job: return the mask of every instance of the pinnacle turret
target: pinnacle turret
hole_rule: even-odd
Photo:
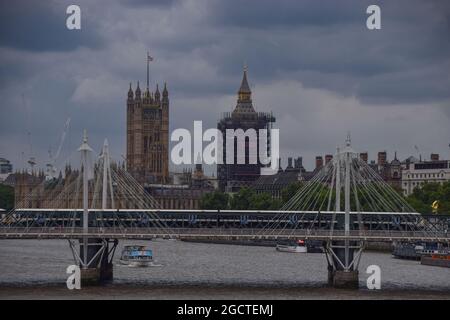
[[[160,96],[159,87],[157,83],[156,87],[155,96],[155,100],[158,101],[160,100]]]
[[[135,93],[136,99],[140,99],[141,97],[141,91],[139,85],[139,80],[137,83],[137,87]]]
[[[130,84],[128,92],[128,99],[133,99],[134,95],[133,94],[132,85],[131,81]]]
[[[168,97],[168,93],[167,86],[166,82],[164,82],[163,95],[163,97]]]

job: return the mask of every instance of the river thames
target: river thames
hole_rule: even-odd
[[[334,289],[327,287],[327,266],[324,254],[297,254],[277,252],[274,248],[268,247],[210,244],[163,240],[147,241],[121,241],[114,259],[114,282],[105,286],[85,288],[71,291],[64,286],[67,276],[65,272],[68,265],[73,264],[73,259],[67,241],[57,240],[0,240],[0,299],[68,299],[72,298],[89,299],[293,299],[450,299],[450,268],[425,266],[416,261],[394,259],[389,253],[364,252],[360,266],[360,290]],[[118,261],[122,247],[126,244],[148,244],[152,249],[157,266],[146,268],[135,268],[119,265]],[[366,290],[366,280],[368,276],[365,272],[367,266],[374,264],[381,267],[381,290]]]

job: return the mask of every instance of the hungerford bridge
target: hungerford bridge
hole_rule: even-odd
[[[349,136],[343,149],[338,148],[335,157],[327,164],[290,199],[279,211],[230,210],[168,210],[159,208],[158,204],[126,170],[111,162],[106,141],[98,160],[91,162],[92,152],[85,133],[79,150],[81,154],[81,172],[73,179],[65,178],[63,183],[45,204],[45,208],[32,208],[30,200],[36,197],[45,185],[37,186],[10,211],[0,216],[0,239],[67,239],[75,261],[81,268],[82,282],[86,284],[112,280],[114,252],[120,239],[135,239],[150,240],[156,238],[194,240],[230,240],[273,241],[302,239],[322,241],[328,264],[329,283],[337,287],[358,287],[358,265],[366,242],[428,242],[449,244],[450,216],[439,215],[425,216],[418,213],[369,166],[351,148]]]

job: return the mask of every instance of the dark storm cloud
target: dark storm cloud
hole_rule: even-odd
[[[364,3],[366,1],[349,2],[328,0],[326,1],[316,1],[312,0],[302,1],[280,0],[281,1],[267,0],[252,0],[246,1],[231,0],[227,1],[214,1],[213,10],[214,14],[210,18],[211,22],[227,26],[236,27],[252,28],[266,30],[275,27],[312,26],[326,27],[339,25],[353,23],[360,17],[367,7]]]
[[[171,6],[178,2],[180,0],[119,0],[120,3],[125,6],[146,7],[162,7],[162,8]]]
[[[341,136],[345,138],[347,130],[353,130],[355,143],[373,154],[383,148],[397,150],[406,156],[416,143],[424,150],[437,152],[450,132],[447,124],[450,117],[450,1],[310,1],[164,0],[77,1],[82,10],[82,32],[69,32],[65,27],[65,9],[72,1],[0,2],[0,82],[1,112],[9,117],[0,117],[0,156],[7,156],[18,164],[18,154],[29,149],[26,132],[33,132],[33,148],[44,163],[50,144],[55,151],[65,120],[71,116],[71,138],[64,150],[76,150],[83,129],[87,128],[92,146],[97,150],[106,136],[118,159],[125,149],[125,101],[129,82],[140,80],[142,89],[145,82],[147,49],[155,58],[150,67],[150,85],[168,83],[171,105],[170,128],[192,128],[192,120],[204,120],[204,127],[214,127],[222,112],[230,111],[236,103],[236,93],[241,80],[243,64],[247,62],[254,103],[258,111],[273,111],[277,118],[276,127],[281,128],[282,155],[305,155],[305,165],[310,169],[314,155],[333,151]],[[369,32],[366,27],[366,7],[373,3],[380,4],[382,11],[382,30]],[[23,92],[28,102],[28,109],[23,107],[20,97]]]
[[[0,61],[0,87],[4,87],[11,84],[15,82],[20,82],[20,79],[29,75],[29,70],[25,67],[24,66],[20,67],[16,65],[7,64]]]
[[[102,38],[90,28],[95,24],[95,20],[90,18],[88,12],[82,12],[83,23],[81,30],[70,32],[66,27],[66,8],[70,3],[66,1],[59,2],[49,1],[31,1],[20,0],[16,1],[0,1],[0,29],[3,33],[0,37],[0,46],[20,49],[30,51],[68,51],[73,50],[81,46],[93,48],[99,48],[104,44]],[[69,4],[63,5],[64,2]]]
[[[338,86],[343,94],[355,94],[363,100],[381,103],[396,103],[426,101],[431,101],[436,98],[450,98],[450,90],[442,90],[450,85],[450,80],[448,76],[448,62],[450,55],[449,3],[444,1],[417,2],[413,1],[263,1],[246,2],[234,1],[217,1],[212,7],[210,23],[225,31],[218,42],[217,48],[225,48],[225,53],[216,55],[210,53],[207,47],[205,59],[214,59],[214,64],[220,65],[223,73],[236,72],[236,57],[249,61],[254,70],[252,74],[260,80],[268,80],[289,76],[302,82],[306,86],[327,88],[333,90]],[[378,2],[382,9],[382,30],[371,32],[366,29],[365,24],[367,5]],[[424,84],[425,80],[421,75],[421,71],[415,73],[413,69],[424,69],[433,80]],[[346,83],[341,83],[342,77],[346,77]]]
[[[378,1],[382,8],[382,30],[371,32],[365,27],[366,7],[374,1],[210,1],[204,2],[206,13],[204,18],[189,20],[191,13],[182,4],[199,2],[180,2],[176,9],[187,11],[180,21],[176,15],[169,25],[173,30],[167,36],[152,40],[150,45],[156,47],[165,58],[176,60],[193,53],[218,71],[216,81],[206,88],[201,74],[191,76],[198,78],[194,81],[184,82],[177,79],[176,90],[181,89],[184,95],[229,93],[230,77],[238,78],[244,62],[248,63],[255,83],[290,78],[300,81],[307,87],[321,87],[349,95],[355,94],[361,99],[382,104],[424,101],[431,101],[437,97],[450,97],[450,92],[441,89],[450,83],[441,65],[446,65],[450,53],[448,7],[444,1],[419,2],[415,1]],[[428,85],[422,86],[423,92],[417,93],[423,82],[418,71],[412,76],[412,69],[426,69],[428,74],[439,86]],[[173,18],[169,14],[165,19]],[[184,18],[191,23],[184,23]]]
[[[444,100],[449,98],[450,92],[450,81],[449,76],[450,62],[443,62],[443,63],[421,68],[412,68],[409,70],[392,74],[385,74],[367,79],[361,83],[357,90],[359,96],[362,97],[361,101],[370,101],[384,104],[395,102],[412,102],[416,103],[420,102]]]

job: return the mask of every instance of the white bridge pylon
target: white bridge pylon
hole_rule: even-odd
[[[83,207],[83,236],[78,245],[76,240],[69,239],[69,244],[76,264],[80,265],[84,269],[97,269],[106,268],[106,264],[111,264],[114,253],[117,246],[117,241],[109,242],[109,239],[90,239],[89,234],[89,181],[94,179],[94,170],[91,156],[93,151],[88,143],[87,133],[85,129],[82,144],[78,150],[81,154],[82,187]],[[100,158],[100,166],[102,174],[102,210],[108,209],[107,204],[108,186],[110,193],[110,199],[111,209],[114,209],[114,202],[108,144],[106,138],[105,140]],[[108,249],[111,242],[112,250]]]
[[[91,221],[96,221],[95,217],[90,218],[90,212],[89,198],[91,198],[91,207],[95,207],[96,198],[101,188],[101,212],[105,212],[115,209],[115,194],[122,198],[125,197],[125,205],[130,202],[138,207],[145,209],[150,209],[157,206],[155,200],[149,196],[145,190],[125,171],[121,171],[116,164],[116,170],[112,170],[108,142],[105,138],[99,161],[94,165],[91,158],[93,150],[88,144],[87,134],[85,130],[82,144],[78,150],[81,154],[81,173],[78,178],[82,178],[83,217],[83,237],[78,246],[76,240],[69,240],[69,242],[75,262],[80,265],[83,269],[96,268],[102,268],[106,265],[112,263],[112,257],[117,246],[117,240],[113,240],[101,238],[93,238],[89,231],[89,227],[103,227],[96,225],[92,225]],[[159,227],[163,230],[167,230],[165,225],[159,223]],[[147,214],[155,218],[155,213],[149,212]],[[89,190],[90,185],[95,190]]]
[[[312,211],[321,212],[327,211],[330,212],[378,212],[383,213],[420,215],[407,202],[402,195],[396,191],[376,172],[364,161],[359,158],[359,154],[354,151],[351,147],[351,143],[350,137],[348,135],[344,149],[337,148],[337,151],[332,160],[328,163],[289,200],[280,210]]]
[[[104,210],[108,209],[107,205],[108,195],[108,188],[109,190],[111,205],[111,209],[115,209],[114,202],[114,194],[111,175],[110,160],[108,141],[109,140],[105,139],[103,147],[101,156],[103,168],[102,194],[102,209]]]
[[[344,148],[338,148],[332,160],[327,163],[312,179],[304,184],[298,191],[280,210],[286,212],[315,212],[319,215],[326,212],[332,214],[332,222],[329,229],[330,239],[327,244],[326,250],[329,257],[329,261],[334,267],[345,271],[357,268],[363,247],[363,243],[352,243],[348,240],[337,242],[332,240],[334,231],[343,232],[347,236],[352,232],[358,231],[361,236],[365,232],[362,217],[366,212],[383,215],[398,215],[407,220],[413,218],[421,217],[406,201],[403,197],[382,179],[379,174],[364,161],[360,159],[359,154],[352,149],[350,136],[348,134]],[[289,213],[282,213],[261,232],[274,234],[285,232],[287,227],[294,231],[295,227],[289,226],[283,223],[289,218]],[[301,221],[302,217],[297,219]]]

